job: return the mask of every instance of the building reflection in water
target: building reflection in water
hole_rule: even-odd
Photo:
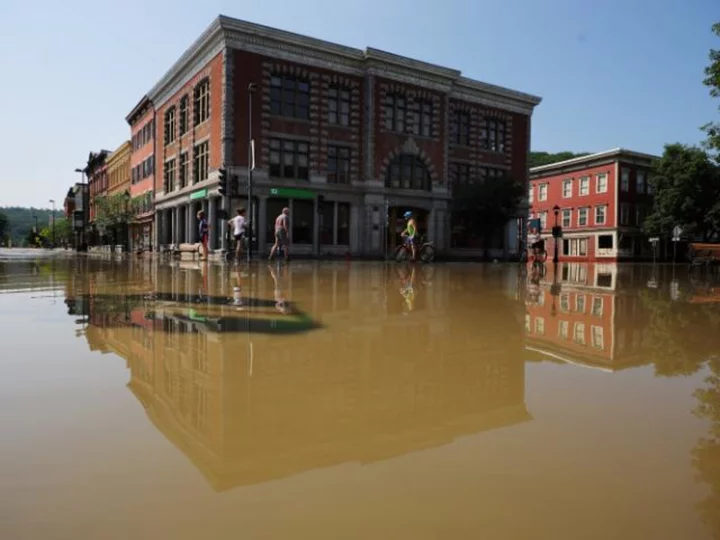
[[[68,297],[87,295],[89,325],[86,336],[91,349],[114,352],[126,359],[130,372],[129,387],[155,426],[189,458],[217,491],[270,480],[351,461],[367,463],[446,444],[458,437],[529,420],[525,399],[521,306],[510,295],[515,278],[493,268],[481,269],[482,277],[444,267],[383,265],[294,263],[289,267],[256,267],[245,277],[226,267],[209,266],[204,276],[195,266],[151,266],[142,271],[110,269],[92,272],[91,291],[68,291]],[[224,331],[207,320],[227,315],[283,321],[297,312],[308,313],[315,326],[293,333]],[[243,293],[263,300],[237,310],[233,291],[241,283]],[[198,298],[224,298],[224,305],[204,305]],[[277,308],[281,302],[290,303],[296,311]],[[195,310],[195,318],[180,315],[190,309]],[[127,294],[113,297],[120,285]],[[408,288],[412,288],[412,302],[408,303]]]

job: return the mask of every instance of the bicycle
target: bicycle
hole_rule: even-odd
[[[420,236],[419,245],[417,252],[421,261],[425,263],[428,263],[433,261],[435,257],[435,249],[432,242],[426,242],[424,236]],[[405,241],[395,249],[394,256],[395,261],[400,262],[407,260],[407,258],[412,256],[412,250],[406,241]]]
[[[521,242],[520,249],[519,262],[523,263],[527,263],[532,251],[532,257],[533,262],[542,263],[546,262],[547,258],[547,252],[544,248],[540,250],[537,250],[530,247],[524,242]]]

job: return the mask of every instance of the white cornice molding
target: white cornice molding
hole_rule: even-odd
[[[624,163],[634,164],[644,166],[650,166],[653,160],[658,159],[659,156],[637,152],[621,148],[616,148],[610,150],[546,165],[534,167],[530,169],[530,174],[531,178],[535,179],[558,174],[562,174],[579,170],[611,164],[617,161]]]
[[[372,75],[430,89],[447,94],[453,98],[531,116],[534,107],[542,101],[540,97],[463,77],[460,71],[404,57],[369,47],[363,50],[337,44],[220,15],[210,25],[149,92],[147,96],[158,110],[162,105],[205,66],[209,60],[227,48],[237,49],[297,63],[358,76]]]

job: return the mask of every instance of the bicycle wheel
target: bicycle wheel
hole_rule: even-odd
[[[406,248],[402,245],[397,247],[394,253],[394,257],[395,261],[400,262],[402,262],[406,260],[408,255]]]
[[[433,261],[435,257],[435,253],[434,249],[431,245],[423,245],[420,251],[420,258],[422,262],[429,263]]]

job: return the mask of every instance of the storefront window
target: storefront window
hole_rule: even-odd
[[[458,217],[453,216],[451,222],[452,226],[451,247],[455,248],[474,249],[485,249],[485,244],[486,240],[484,231],[475,228]],[[488,249],[504,249],[504,228],[499,228],[495,233],[490,236],[489,241]]]
[[[313,244],[313,238],[314,202],[309,200],[294,200],[291,211],[292,237],[293,244]]]
[[[323,245],[332,245],[334,241],[334,232],[333,228],[334,220],[335,202],[324,202],[320,207],[319,223],[320,231],[320,243]]]

